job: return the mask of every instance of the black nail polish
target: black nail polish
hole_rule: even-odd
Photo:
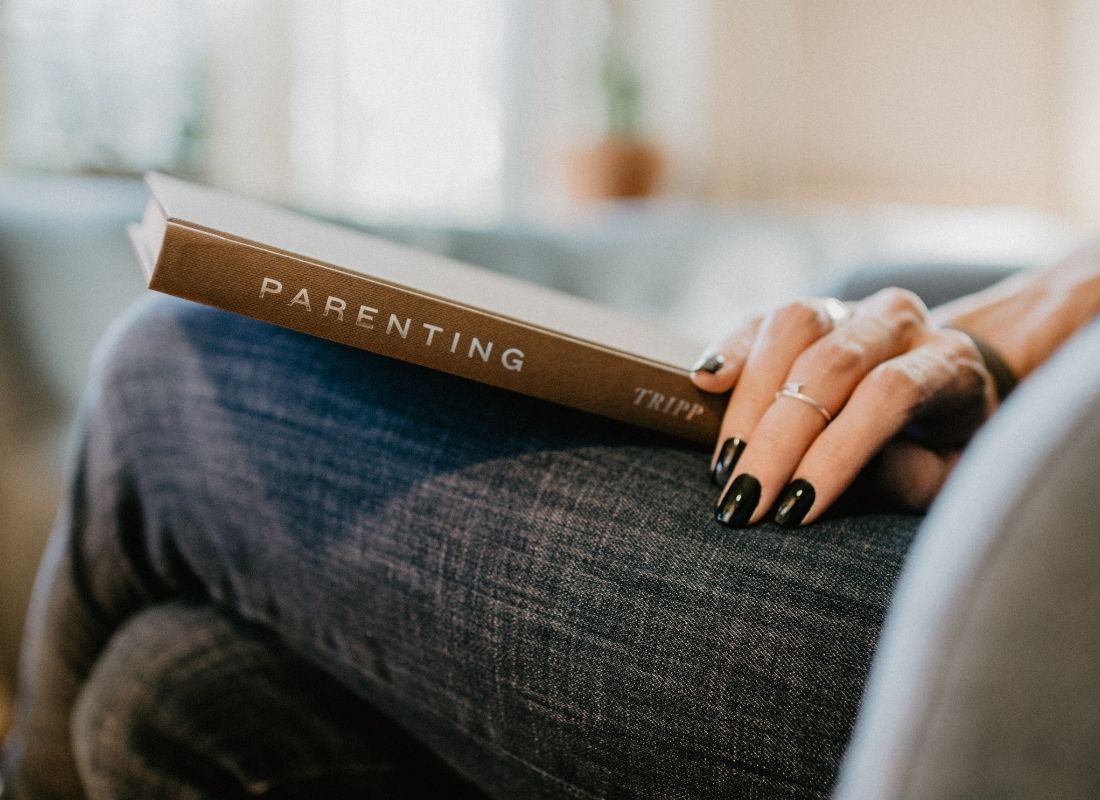
[[[808,482],[802,479],[796,479],[789,484],[777,505],[773,520],[778,524],[786,528],[797,528],[813,505],[815,498],[815,491],[813,486]]]
[[[761,487],[758,480],[750,474],[744,473],[735,478],[722,496],[717,506],[716,520],[725,525],[736,528],[741,528],[747,525],[760,499]]]
[[[712,374],[716,373],[725,363],[724,357],[720,354],[705,354],[691,367],[691,372],[706,372]]]
[[[710,474],[712,482],[719,487],[723,487],[729,478],[747,443],[738,437],[730,437],[724,442]]]

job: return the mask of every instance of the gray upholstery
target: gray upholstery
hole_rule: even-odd
[[[906,288],[916,293],[930,308],[985,288],[1022,268],[1005,266],[960,264],[885,264],[863,267],[846,274],[831,284],[825,293],[847,300],[856,300],[864,298],[884,287],[895,286]]]
[[[902,576],[885,627],[854,738],[835,794],[840,798],[1100,798],[1100,410],[1100,321],[1084,330],[1023,385],[973,443],[924,524]]]

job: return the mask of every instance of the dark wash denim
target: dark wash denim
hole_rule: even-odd
[[[24,648],[16,734],[5,756],[16,797],[411,797],[826,797],[849,737],[870,658],[896,575],[920,519],[891,513],[842,516],[792,532],[768,524],[735,532],[713,522],[715,491],[706,478],[708,451],[615,423],[187,303],[160,299],[146,304],[116,328],[100,355],[83,411],[70,490],[39,577]]]

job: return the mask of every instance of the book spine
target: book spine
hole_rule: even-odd
[[[162,247],[149,284],[150,288],[330,340],[708,445],[716,440],[727,397],[698,391],[686,371],[640,358],[371,279],[366,276],[169,220]]]

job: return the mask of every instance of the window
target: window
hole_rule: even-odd
[[[301,0],[291,5],[292,60],[289,144],[295,193],[315,206],[331,205],[372,216],[417,213],[471,219],[494,217],[501,212],[508,0],[336,0],[330,3]]]
[[[196,19],[181,0],[143,0],[139,14],[129,0],[7,0],[3,7],[7,75],[5,85],[6,148],[8,161],[19,167],[57,171],[138,172],[147,169],[170,169],[187,172],[197,167],[199,130],[200,66]]]

